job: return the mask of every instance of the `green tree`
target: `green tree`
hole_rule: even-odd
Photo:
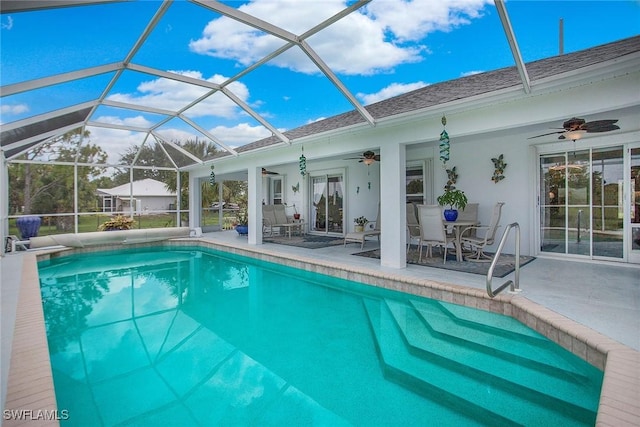
[[[24,207],[24,214],[39,213],[74,213],[74,165],[57,165],[43,162],[60,162],[92,164],[100,164],[105,162],[108,156],[99,146],[89,143],[89,132],[78,129],[53,140],[37,146],[21,156],[20,160],[34,161],[38,163],[15,163],[9,168],[10,192],[9,197],[12,211],[16,212],[20,206]],[[96,186],[91,181],[98,177],[102,168],[89,166],[77,166],[78,180],[78,211],[88,210],[95,206],[95,194]]]
[[[165,183],[168,190],[177,192],[177,171],[160,170],[156,167],[181,167],[194,163],[192,159],[170,145],[161,143],[147,144],[141,146],[135,145],[129,148],[120,158],[120,164],[132,165],[146,168],[142,169],[133,168],[133,181],[149,178]],[[183,142],[175,141],[173,143],[198,158],[203,159],[212,157],[217,151],[216,145],[212,142],[196,139]],[[181,208],[185,210],[188,206],[188,173],[180,171],[181,189]],[[130,173],[128,168],[121,168],[112,178],[114,186],[129,183]],[[218,192],[212,192],[210,188],[203,187],[203,204],[205,199],[213,201]]]

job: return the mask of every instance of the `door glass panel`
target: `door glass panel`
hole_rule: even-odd
[[[567,154],[566,181],[567,193],[567,253],[583,255],[590,255],[590,239],[589,230],[591,229],[590,222],[590,181],[589,150],[581,150]]]
[[[312,189],[313,199],[312,197],[311,216],[312,219],[311,224],[312,230],[327,232],[326,203],[326,193],[327,189],[326,180],[326,176],[312,178]]]
[[[630,219],[631,225],[630,229],[631,235],[631,248],[632,252],[640,251],[640,148],[632,148],[631,153],[630,166],[631,170],[630,179]]]
[[[328,224],[327,222],[328,231],[334,233],[343,233],[343,207],[344,197],[342,176],[328,176],[328,189],[327,196],[328,194],[327,212]]]
[[[622,186],[624,177],[623,152],[622,148],[616,147],[599,150],[594,150],[592,155],[593,183],[593,255],[607,257],[622,258],[624,245],[623,240],[624,215],[623,194]]]
[[[543,156],[540,160],[541,170],[540,219],[541,251],[546,252],[565,253],[566,233],[566,209],[565,205],[566,195],[566,174],[567,164],[565,154],[557,155]]]

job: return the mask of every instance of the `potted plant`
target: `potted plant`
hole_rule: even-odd
[[[239,235],[248,235],[248,206],[247,202],[246,197],[241,197],[238,201],[238,211],[236,216],[236,220],[235,229]]]
[[[32,237],[38,236],[39,229],[41,224],[41,219],[39,216],[29,215],[25,215],[17,218],[16,225],[19,229],[22,240],[28,240]]]
[[[101,231],[126,230],[128,230],[132,228],[134,221],[132,218],[122,215],[117,215],[101,224],[98,228]]]
[[[360,232],[364,231],[364,226],[369,222],[367,218],[363,216],[359,216],[361,217],[354,218],[354,223],[356,224],[355,229],[356,232]]]
[[[465,209],[468,200],[466,196],[463,191],[455,189],[456,190],[449,190],[437,198],[438,204],[442,206],[449,206],[449,208],[444,210],[444,216],[447,221],[456,221],[458,214],[458,209]]]
[[[238,213],[237,218],[237,222],[235,226],[235,229],[239,235],[247,235],[248,233],[248,218],[246,212],[246,210],[241,209]]]

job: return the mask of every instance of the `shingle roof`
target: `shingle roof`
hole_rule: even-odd
[[[367,110],[376,120],[451,102],[521,85],[522,83],[517,68],[513,66],[434,84],[366,106]],[[531,62],[526,64],[527,71],[532,82],[614,59],[640,51],[640,35],[584,50]],[[347,112],[284,132],[287,137],[292,140],[366,122],[356,110]],[[281,143],[279,139],[273,136],[237,148],[236,152],[245,152]],[[221,153],[215,157],[226,157],[227,153]]]

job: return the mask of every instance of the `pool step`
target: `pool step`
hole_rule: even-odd
[[[566,366],[569,370],[555,368],[552,363],[564,363],[568,362],[549,346],[527,346],[527,350],[531,352],[531,357],[518,355],[514,357],[507,357],[511,352],[524,353],[520,348],[527,345],[522,343],[522,337],[505,341],[504,336],[496,335],[494,343],[498,343],[503,348],[497,351],[492,350],[491,336],[485,331],[480,331],[468,326],[465,331],[459,326],[452,323],[449,317],[444,318],[414,309],[418,302],[412,301],[412,305],[386,300],[387,304],[399,327],[410,350],[419,355],[438,356],[454,363],[458,363],[472,375],[484,377],[489,375],[505,389],[514,393],[526,393],[532,398],[536,397],[544,404],[570,404],[586,409],[597,406],[597,391],[588,387],[600,384],[591,384],[588,377],[580,373],[573,366]],[[429,327],[434,324],[441,330],[450,329],[464,338],[451,339],[453,335],[436,332]],[[483,342],[479,346],[476,341]]]
[[[477,420],[486,420],[489,425],[583,425],[596,422],[594,412],[506,381],[502,377],[487,373],[465,363],[464,358],[483,358],[465,351],[462,361],[450,360],[443,354],[452,349],[451,344],[430,337],[431,342],[425,344],[426,349],[415,349],[407,342],[406,333],[413,334],[405,327],[408,323],[412,324],[411,328],[418,328],[422,322],[417,312],[409,305],[405,306],[407,320],[404,329],[400,327],[394,313],[386,301],[364,299],[364,303],[375,338],[383,369],[388,378],[408,387],[412,390],[436,401],[443,402],[457,411]],[[429,335],[427,329],[422,326],[424,335]]]
[[[573,379],[576,383],[585,384],[590,380],[575,366],[575,359],[567,358],[565,352],[557,352],[557,345],[514,319],[489,312],[450,305],[436,301],[423,300],[425,301],[410,300],[409,302],[421,317],[423,324],[431,333],[439,338],[490,356],[538,370],[543,374]]]

